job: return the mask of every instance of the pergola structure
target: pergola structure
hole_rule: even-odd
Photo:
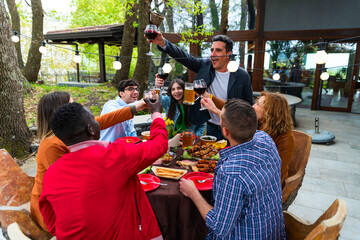
[[[57,44],[74,45],[77,47],[78,44],[98,44],[99,52],[100,78],[101,83],[106,81],[105,59],[105,55],[104,46],[107,45],[112,46],[116,46],[120,47],[122,43],[123,32],[124,28],[124,24],[113,24],[111,25],[94,26],[84,27],[80,27],[72,29],[68,29],[52,31],[47,32],[44,37],[48,44]],[[79,80],[79,64],[77,64],[77,70],[78,82]],[[137,45],[137,33],[134,39],[134,45]]]

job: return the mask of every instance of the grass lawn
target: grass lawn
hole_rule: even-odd
[[[117,94],[117,90],[109,83],[105,83],[98,86],[82,88],[78,87],[64,87],[49,85],[44,85],[32,84],[33,89],[24,95],[24,106],[26,118],[27,125],[30,127],[36,125],[37,113],[37,105],[41,97],[46,94],[56,91],[62,91],[69,92],[74,101],[80,103],[90,110],[95,116],[99,116],[101,112],[103,106],[108,100],[116,98]]]

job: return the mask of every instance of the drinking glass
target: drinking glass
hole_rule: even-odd
[[[203,94],[205,93],[207,87],[206,83],[204,79],[199,79],[194,81],[194,91],[198,94],[199,94],[201,98],[203,98]],[[201,107],[200,110],[206,110],[206,108],[205,107]]]
[[[186,82],[185,84],[185,88],[184,95],[183,104],[190,105],[194,105],[195,96],[194,85],[193,83]]]
[[[169,75],[169,73],[165,73],[162,67],[159,67],[158,70],[158,77],[164,79],[162,80],[166,80],[166,79]]]
[[[150,102],[155,103],[157,99],[157,95],[155,91],[153,90],[145,90],[144,93],[144,99],[149,99]]]
[[[148,24],[145,29],[145,31],[144,31],[147,38],[151,41],[150,44],[150,49],[148,53],[146,53],[146,55],[151,56],[152,56],[155,54],[151,51],[152,47],[152,41],[156,38],[158,33],[157,32],[157,26],[153,24]]]
[[[185,129],[183,132],[182,141],[183,139],[183,148],[186,149],[188,147],[193,145],[194,139],[193,140],[194,136],[194,131],[191,129]]]

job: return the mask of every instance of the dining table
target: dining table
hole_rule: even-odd
[[[161,182],[168,185],[162,185],[151,191],[147,191],[146,194],[154,212],[164,239],[173,240],[193,240],[191,239],[198,240],[206,238],[207,230],[205,223],[205,221],[200,214],[197,208],[190,198],[183,195],[179,190],[179,180],[160,178]],[[176,156],[168,167],[180,169],[185,169],[176,165],[176,161],[178,161],[184,150],[179,146],[176,150]],[[210,204],[212,200],[212,190],[207,190],[205,191],[200,191],[205,200]],[[154,174],[151,170],[148,174]]]

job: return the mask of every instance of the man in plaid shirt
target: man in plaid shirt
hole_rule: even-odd
[[[281,161],[274,143],[270,136],[262,131],[257,131],[257,118],[254,109],[245,101],[238,99],[232,99],[227,101],[220,114],[220,122],[223,136],[229,140],[230,147],[220,151],[220,158],[215,171],[213,189],[214,206],[209,205],[196,188],[194,182],[183,179],[180,180],[180,191],[194,202],[205,221],[208,228],[207,239],[285,239],[285,228],[282,210],[282,194],[280,178]]]

